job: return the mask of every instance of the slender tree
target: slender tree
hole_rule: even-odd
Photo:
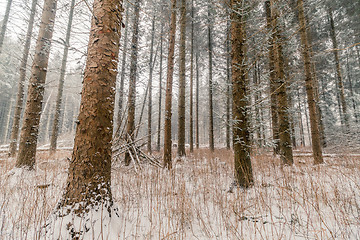
[[[56,214],[58,221],[65,225],[66,233],[56,229],[59,235],[52,235],[53,238],[80,239],[91,234],[90,230],[100,226],[102,230],[100,238],[106,239],[111,224],[105,220],[115,218],[111,188],[111,168],[113,120],[117,67],[121,29],[122,7],[122,1],[102,0],[95,0],[93,4],[93,14],[83,86],[81,104],[72,157],[70,164],[66,187],[63,196],[58,205]],[[94,210],[101,213],[101,219],[83,216]],[[62,218],[70,214],[74,217],[67,222]],[[98,236],[91,236],[91,239],[100,237]],[[78,222],[72,219],[79,218]]]
[[[3,40],[4,42],[5,34],[7,29],[7,25],[9,18],[12,2],[12,0],[8,0],[7,3],[7,4],[4,17],[2,21],[2,25],[0,35],[0,55],[2,51]]]
[[[190,143],[189,141],[190,147],[190,151],[192,154],[194,147],[194,126],[193,105],[193,96],[194,68],[194,0],[192,0],[191,5],[191,43],[190,70],[190,120],[189,118],[190,124],[189,133]]]
[[[24,96],[24,87],[26,74],[26,70],[29,53],[34,22],[35,13],[36,13],[37,0],[33,0],[32,2],[27,31],[26,36],[23,53],[21,60],[19,72],[19,76],[18,89],[17,95],[14,115],[10,141],[9,154],[11,157],[15,156],[16,151],[19,132],[20,124],[21,111],[23,106]]]
[[[199,149],[200,142],[198,141],[200,140],[199,137],[200,134],[199,129],[199,91],[200,83],[199,85],[200,80],[199,75],[199,50],[197,46],[195,56],[196,75],[196,116],[195,121],[196,135],[195,140],[196,138],[196,148]]]
[[[208,46],[209,72],[209,76],[208,80],[209,88],[209,147],[211,151],[214,151],[214,126],[213,105],[213,52],[212,31],[212,26],[211,17],[212,19],[211,12],[211,1],[209,1],[208,8]]]
[[[131,56],[130,75],[129,83],[128,104],[128,113],[126,131],[126,142],[130,143],[134,141],[135,133],[135,120],[136,98],[136,84],[137,72],[138,50],[139,29],[140,7],[140,0],[136,0],[134,7],[133,31],[132,42]],[[131,161],[131,156],[128,150],[125,154],[125,165],[129,165]]]
[[[307,35],[307,28],[304,10],[304,5],[303,0],[297,0],[298,16],[300,27],[300,32],[302,48],[302,53],[304,61],[305,75],[305,84],[308,103],[309,112],[310,118],[312,146],[314,159],[314,163],[317,164],[323,163],[323,159],[321,145],[319,130],[318,119],[317,115],[315,102],[314,83],[313,77],[311,69],[311,63],[310,48]]]
[[[231,23],[230,16],[227,21],[227,26],[226,53],[226,145],[227,149],[231,149],[231,141],[230,137],[231,131],[231,94],[232,96],[231,89],[231,38]]]
[[[186,25],[186,0],[181,0],[180,15],[180,35],[179,58],[179,90],[178,113],[178,143],[177,154],[179,158],[185,156],[185,99],[185,90],[186,86],[185,79],[185,57]]]
[[[122,119],[123,106],[124,92],[125,72],[126,68],[127,54],[128,48],[127,50],[128,40],[128,32],[129,12],[129,7],[126,7],[125,20],[125,29],[124,33],[123,50],[122,55],[120,83],[118,95],[118,106],[117,123],[117,127],[120,127]]]
[[[64,45],[64,49],[61,67],[59,83],[57,96],[55,109],[55,113],[52,130],[50,142],[50,152],[53,153],[56,151],[58,134],[59,132],[59,125],[61,109],[63,94],[64,83],[66,70],[67,61],[68,53],[70,45],[70,40],[71,30],[73,18],[75,2],[75,0],[71,1],[69,17],[67,28],[66,36]]]
[[[162,76],[163,70],[162,72],[163,66],[163,24],[161,24],[161,28],[160,47],[160,52],[159,75],[159,94],[158,119],[158,124],[157,143],[157,151],[160,151],[161,139],[161,116],[162,112],[161,108],[162,104]]]
[[[154,41],[155,31],[155,16],[154,14],[152,21],[151,41],[150,47],[150,51],[149,70],[149,83],[148,81],[149,86],[148,105],[148,127],[147,146],[147,150],[150,154],[152,151],[152,88],[153,68],[153,59],[154,61],[153,54]]]
[[[250,153],[250,135],[248,113],[248,92],[247,88],[248,80],[248,67],[246,61],[247,46],[246,45],[246,1],[242,0],[231,0],[231,22],[232,58],[232,72],[233,94],[233,136],[235,171],[235,177],[239,186],[245,188],[250,187],[253,183],[253,177]]]
[[[280,157],[283,164],[292,165],[293,163],[293,157],[291,137],[291,129],[289,113],[289,107],[287,90],[287,83],[285,77],[285,66],[283,52],[283,48],[284,40],[282,36],[282,30],[278,22],[279,17],[279,13],[277,4],[277,0],[270,1],[271,6],[271,19],[272,25],[273,43],[272,47],[275,54],[276,64],[275,63],[276,77],[276,92],[274,93],[277,96],[278,110],[277,109],[279,123]]]
[[[328,11],[329,18],[330,24],[330,34],[333,47],[333,51],[335,60],[337,77],[337,83],[340,100],[341,109],[343,117],[344,122],[347,129],[349,129],[349,121],[348,117],[347,108],[344,90],[344,86],[343,79],[340,62],[338,50],[338,42],[336,36],[335,25],[333,15],[333,11],[329,6]]]
[[[44,92],[47,69],[51,43],[54,28],[57,0],[45,0],[42,14],[40,27],[35,50],[35,54],[32,67],[27,99],[22,129],[20,138],[19,151],[17,158],[16,167],[24,167],[31,170],[34,168],[39,126],[42,107],[42,103]]]
[[[270,91],[271,113],[271,118],[273,139],[274,147],[274,153],[278,155],[280,151],[279,136],[279,132],[278,111],[278,107],[276,93],[277,88],[276,87],[276,72],[275,67],[276,57],[274,49],[275,41],[273,34],[271,34],[268,41],[269,55],[270,87]],[[273,32],[273,26],[272,21],[270,1],[265,1],[265,8],[267,23],[267,28],[269,33]]]
[[[169,48],[168,53],[167,76],[166,90],[165,105],[165,112],[164,135],[164,167],[166,167],[170,170],[172,167],[172,150],[171,127],[172,105],[172,87],[173,83],[174,61],[175,35],[176,33],[176,0],[171,0],[171,15],[169,35]]]

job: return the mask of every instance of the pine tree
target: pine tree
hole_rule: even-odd
[[[19,148],[19,152],[17,157],[16,168],[24,167],[31,170],[34,168],[37,142],[38,138],[40,118],[41,114],[43,97],[48,64],[49,55],[55,20],[57,0],[45,0],[42,14],[41,21],[35,52],[31,73],[31,77],[29,81],[29,86],[27,100],[21,132]]]

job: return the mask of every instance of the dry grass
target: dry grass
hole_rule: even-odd
[[[256,183],[254,187],[248,190],[237,189],[233,194],[227,192],[233,179],[233,171],[232,152],[224,149],[217,150],[213,153],[206,149],[201,149],[175,164],[173,171],[147,166],[138,174],[131,168],[125,168],[118,162],[113,165],[112,187],[114,200],[121,212],[121,235],[118,239],[360,239],[360,159],[355,157],[327,158],[325,165],[313,166],[311,157],[297,157],[295,166],[282,168],[278,159],[268,154],[253,156],[253,165]],[[37,239],[36,232],[45,222],[61,195],[61,191],[66,180],[67,158],[71,152],[61,152],[50,158],[46,152],[38,153],[37,173],[29,173],[9,175],[14,159],[1,158],[0,195],[0,239]]]

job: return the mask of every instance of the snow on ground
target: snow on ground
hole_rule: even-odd
[[[137,175],[132,167],[128,168],[117,162],[113,164],[112,187],[114,201],[119,210],[120,218],[115,223],[120,232],[118,239],[360,239],[360,158],[355,156],[328,157],[323,165],[313,167],[311,158],[306,155],[297,157],[295,167],[280,167],[279,159],[266,155],[253,156],[253,165],[255,176],[255,186],[248,190],[237,189],[232,193],[227,192],[233,180],[232,157],[230,151],[218,150],[212,155],[206,150],[201,150],[177,163],[172,172],[146,165]],[[50,159],[45,151],[38,154],[36,172],[13,170],[14,160],[3,157],[0,161],[0,239],[40,239],[38,232],[50,215],[61,195],[67,174],[67,159],[71,152],[62,151]],[[83,239],[99,239],[87,237]],[[114,236],[106,238],[113,240]]]

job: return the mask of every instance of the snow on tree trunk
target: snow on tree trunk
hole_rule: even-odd
[[[45,83],[52,37],[54,27],[57,3],[57,0],[45,0],[42,15],[38,38],[36,45],[34,58],[29,83],[28,93],[22,129],[20,138],[19,151],[17,158],[16,167],[25,167],[30,169],[34,169],[37,143],[38,137],[40,118],[42,110],[42,104],[45,87]]]
[[[111,190],[111,165],[114,103],[115,97],[115,86],[117,71],[122,15],[122,1],[102,0],[95,0],[93,4],[93,13],[84,78],[81,103],[72,156],[70,163],[65,191],[54,212],[50,217],[48,223],[41,234],[48,239],[117,239],[118,227],[116,223],[118,214],[113,202]]]

